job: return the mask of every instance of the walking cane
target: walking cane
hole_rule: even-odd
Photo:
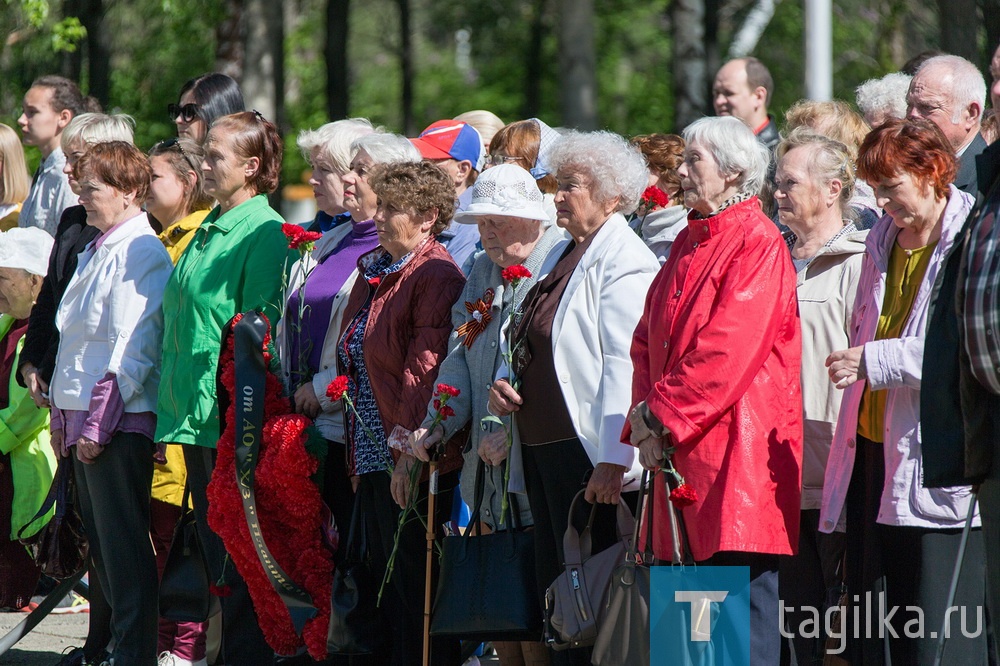
[[[939,639],[933,666],[941,666],[943,658],[948,630],[949,615],[948,610],[954,603],[967,544],[978,498],[977,492],[973,492],[964,528],[962,534],[951,580],[942,626],[938,635]]]
[[[432,578],[432,569],[435,532],[434,522],[438,477],[437,469],[438,459],[438,450],[435,446],[430,457],[429,470],[428,514],[426,524],[426,556],[425,579],[424,612],[423,639],[423,666],[430,666],[430,634],[431,612]]]

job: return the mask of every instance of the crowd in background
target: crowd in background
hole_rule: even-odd
[[[1000,334],[997,126],[980,71],[957,55],[925,54],[904,69],[858,87],[856,103],[801,101],[789,108],[782,127],[767,111],[774,83],[757,58],[730,60],[715,75],[714,112],[674,134],[633,136],[555,128],[536,118],[506,123],[482,109],[432,123],[417,138],[402,137],[361,118],[338,120],[298,135],[319,212],[300,226],[315,234],[314,246],[300,251],[268,197],[277,189],[284,143],[273,123],[245,106],[237,82],[217,72],[191,79],[168,109],[178,133],[141,152],[129,116],[104,113],[70,81],[53,75],[37,79],[24,96],[19,132],[0,124],[0,597],[0,607],[24,608],[39,591],[39,570],[20,541],[43,527],[34,517],[58,468],[72,469],[87,537],[90,623],[86,643],[64,654],[59,666],[182,666],[314,663],[308,654],[274,654],[245,580],[212,525],[210,487],[225,413],[218,387],[221,342],[234,315],[257,309],[270,323],[286,399],[324,441],[324,463],[316,485],[345,541],[348,524],[363,532],[372,568],[392,571],[382,602],[385,639],[372,656],[330,656],[327,663],[416,664],[422,658],[425,531],[417,520],[396,526],[411,498],[426,512],[430,479],[410,472],[433,455],[438,462],[435,527],[451,522],[454,507],[483,496],[476,520],[488,533],[509,522],[533,531],[537,604],[563,569],[563,538],[578,491],[591,503],[594,551],[614,543],[618,502],[635,510],[642,471],[672,466],[694,495],[682,512],[690,555],[699,564],[750,568],[750,664],[821,664],[826,640],[800,628],[842,582],[850,595],[884,594],[886,607],[900,607],[885,638],[864,634],[864,625],[880,622],[874,607],[844,614],[850,664],[932,664],[939,642],[903,631],[919,610],[927,628],[951,622],[945,664],[996,663],[995,632],[966,633],[946,610],[953,564],[965,553],[953,605],[1000,614]],[[220,622],[177,622],[157,617],[157,591],[174,530],[189,495],[210,579],[226,583]],[[493,643],[501,664],[591,664],[590,648],[553,651],[540,640]],[[663,494],[652,505],[654,553],[665,563],[677,552]],[[460,641],[435,637],[432,664],[461,664]],[[43,161],[30,179],[20,142],[39,148]],[[1000,109],[1000,48],[992,63],[992,109]],[[439,420],[441,383],[456,389],[445,422]],[[342,376],[344,400],[327,388]]]

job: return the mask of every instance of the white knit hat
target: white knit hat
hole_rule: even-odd
[[[5,232],[0,233],[0,268],[19,268],[36,275],[45,276],[48,270],[49,258],[54,241],[48,233],[37,227],[13,228]]]
[[[473,186],[471,204],[464,210],[456,213],[453,221],[464,224],[477,224],[476,217],[486,215],[504,216],[543,221],[549,220],[549,214],[544,210],[543,196],[531,174],[522,168],[512,164],[502,164],[486,170],[480,175]]]

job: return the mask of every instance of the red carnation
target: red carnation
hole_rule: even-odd
[[[504,280],[515,284],[522,279],[531,278],[532,274],[524,265],[512,265],[502,270],[502,277]]]
[[[669,500],[678,508],[683,508],[692,505],[698,501],[698,497],[697,492],[689,485],[684,483],[670,491]]]
[[[337,401],[342,399],[348,389],[348,376],[340,375],[330,382],[327,388],[326,393],[327,397],[333,401]]]
[[[292,248],[297,247],[299,240],[306,231],[300,226],[295,224],[283,223],[281,226],[282,233],[285,235],[289,242],[289,247]]]
[[[303,231],[300,236],[289,244],[290,249],[296,249],[302,251],[308,252],[312,250],[315,244],[315,242],[322,238],[322,234],[317,232]]]
[[[231,587],[225,584],[221,585],[211,584],[210,587],[210,593],[215,596],[220,597],[227,597],[231,596],[232,592]]]
[[[439,383],[436,387],[436,391],[438,395],[447,395],[451,397],[456,397],[460,394],[460,390],[456,388],[449,385],[443,383]]]
[[[442,405],[439,411],[442,421],[446,419],[455,415],[455,413],[452,407],[446,405]]]
[[[648,210],[658,207],[662,208],[669,205],[669,198],[666,193],[656,186],[650,186],[645,189],[642,196],[642,202]]]

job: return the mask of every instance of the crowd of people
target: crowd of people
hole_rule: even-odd
[[[43,528],[36,516],[58,468],[72,471],[87,538],[90,622],[86,643],[65,653],[58,666],[243,666],[314,663],[315,653],[275,654],[247,581],[213,524],[211,493],[227,400],[220,392],[223,340],[235,315],[256,309],[269,321],[286,405],[311,421],[324,453],[314,482],[345,543],[349,525],[364,535],[367,562],[389,582],[380,594],[384,637],[370,656],[329,655],[327,664],[420,664],[424,639],[425,527],[399,517],[409,504],[426,513],[432,481],[422,463],[435,459],[433,532],[440,537],[464,500],[485,533],[513,524],[533,531],[536,602],[564,569],[563,540],[578,492],[593,506],[590,535],[595,553],[616,541],[617,503],[644,509],[653,524],[653,553],[667,563],[683,549],[699,564],[749,568],[750,664],[822,664],[827,636],[805,630],[814,609],[826,610],[831,590],[847,589],[844,659],[853,664],[988,664],[1000,658],[990,619],[1000,616],[1000,268],[1000,146],[990,145],[986,81],[973,64],[955,55],[925,54],[901,71],[860,85],[855,103],[798,101],[780,124],[767,110],[774,84],[765,65],[752,56],[727,62],[715,76],[714,113],[673,134],[635,136],[554,128],[534,117],[506,124],[487,110],[436,121],[410,139],[358,118],[338,120],[298,135],[318,210],[313,220],[291,220],[314,234],[307,248],[268,201],[278,185],[284,143],[273,122],[246,108],[237,82],[217,72],[191,79],[168,110],[178,132],[143,152],[134,145],[132,118],[104,113],[69,80],[45,75],[25,93],[19,133],[0,124],[0,607],[21,608],[38,592],[39,569],[21,541]],[[158,618],[157,595],[174,531],[189,496],[209,577],[220,584],[221,615],[203,623]],[[590,647],[553,650],[537,640],[493,642],[502,665],[591,664]],[[690,501],[676,506],[686,529],[677,531],[665,492],[648,507],[636,507],[642,471],[666,468],[683,477]],[[440,635],[431,641],[431,664],[459,665],[463,645]],[[928,629],[949,626],[944,662],[936,662],[939,640],[903,629],[918,618]],[[43,161],[31,180],[20,142],[39,148]],[[1000,109],[1000,48],[993,60],[992,110]],[[441,384],[451,392],[442,422]]]

